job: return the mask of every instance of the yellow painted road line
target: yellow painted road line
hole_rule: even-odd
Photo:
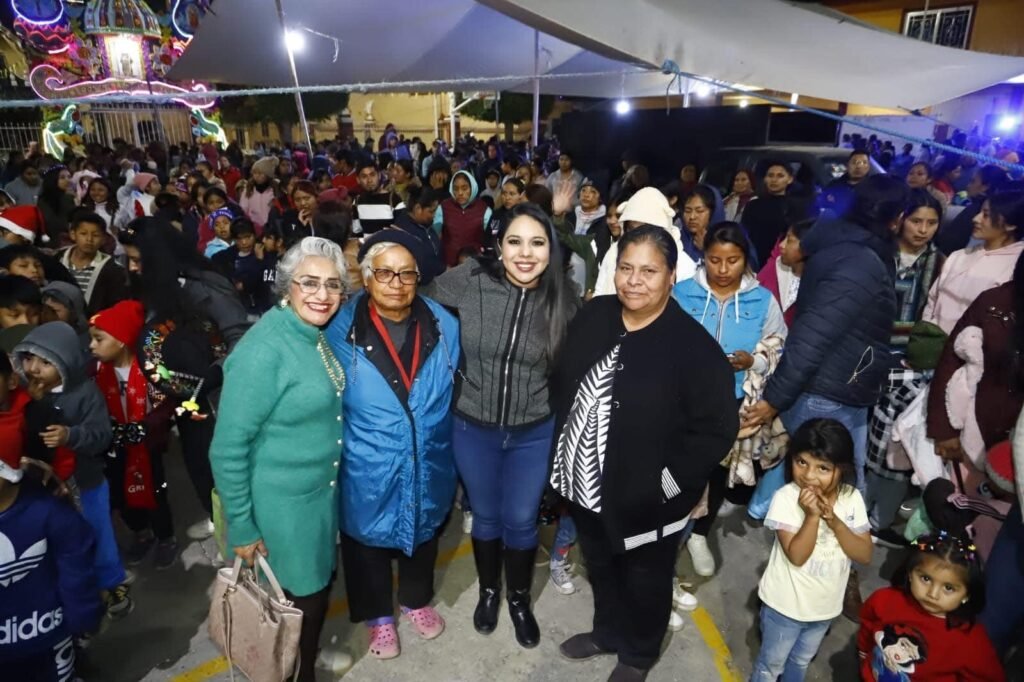
[[[203,682],[217,675],[228,671],[228,664],[226,658],[218,656],[172,678],[170,682]],[[455,547],[439,553],[436,566],[444,566],[472,552],[472,546],[470,542],[464,541]],[[347,597],[331,601],[327,614],[327,619],[345,615],[348,611],[349,606]]]
[[[715,665],[720,678],[723,682],[742,682],[743,678],[734,665],[731,652],[709,612],[701,606],[690,614],[703,640],[712,653]]]

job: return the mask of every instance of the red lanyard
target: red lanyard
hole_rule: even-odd
[[[421,345],[421,336],[418,322],[413,322],[415,330],[412,364],[411,372],[407,373],[405,368],[375,307],[371,304],[369,310],[371,320],[379,334],[383,340],[392,360],[397,368],[407,392],[411,392],[412,382],[415,378],[419,365]]]

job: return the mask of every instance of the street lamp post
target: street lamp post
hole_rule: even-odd
[[[301,127],[304,135],[307,147],[308,153],[312,155],[314,151],[311,142],[308,123],[305,115],[296,68],[294,56],[294,45],[288,29],[286,28],[282,3],[282,0],[275,0],[278,16],[282,31],[282,35],[285,42],[295,94],[296,105]]]

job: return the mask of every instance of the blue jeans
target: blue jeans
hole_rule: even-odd
[[[761,647],[750,678],[750,682],[775,682],[781,674],[782,682],[802,682],[805,678],[807,668],[817,652],[831,624],[832,620],[805,622],[792,619],[763,604],[760,613],[761,637]]]
[[[112,525],[108,483],[105,479],[99,486],[87,490],[81,489],[81,502],[83,516],[94,532],[96,542],[94,566],[99,587],[103,590],[112,590],[124,582],[125,573],[116,542]]]
[[[867,454],[869,408],[847,405],[819,395],[803,393],[789,409],[781,413],[780,417],[787,431],[791,434],[805,422],[815,418],[829,418],[838,421],[846,427],[853,439],[856,476],[856,486],[862,495],[866,495],[865,478],[865,466]]]
[[[548,467],[554,428],[553,418],[533,427],[516,430],[482,427],[455,416],[452,439],[457,469],[472,502],[473,519],[472,538],[479,540],[501,539],[509,549],[531,549],[538,545],[537,521],[541,497],[548,478]]]
[[[563,514],[559,519],[550,557],[550,561],[553,566],[557,562],[565,562],[569,551],[577,539],[577,532],[575,523],[569,514]]]
[[[997,537],[985,566],[986,590],[986,605],[980,617],[997,651],[1004,654],[1014,640],[1015,633],[1024,623],[1024,525],[1020,506],[1015,506],[1010,512]]]

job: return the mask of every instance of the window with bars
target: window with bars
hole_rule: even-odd
[[[966,49],[969,43],[973,6],[959,6],[923,11],[915,11],[907,12],[904,21],[903,34],[909,37],[948,47]]]

